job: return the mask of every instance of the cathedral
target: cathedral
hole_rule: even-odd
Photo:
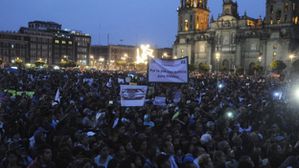
[[[266,13],[265,18],[252,18],[245,13],[241,16],[238,11],[238,3],[232,0],[223,0],[223,8],[217,19],[210,16],[210,11],[208,5],[208,0],[180,0],[180,4],[178,8],[178,31],[173,48],[173,55],[178,58],[188,56],[190,64],[197,68],[202,64],[209,65],[211,70],[250,70],[258,65],[269,71],[271,62],[278,60],[282,60],[286,65],[290,67],[292,63],[299,57],[299,0],[266,0]]]

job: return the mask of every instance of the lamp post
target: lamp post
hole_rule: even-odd
[[[162,56],[162,58],[168,58],[168,53],[166,52],[164,52]]]
[[[91,66],[93,69],[94,65],[94,56],[92,55],[90,55],[90,60]]]
[[[218,63],[218,73],[220,70],[220,60],[221,56],[220,52],[217,52],[215,55],[216,60]]]
[[[290,54],[289,57],[292,65],[293,60],[295,57],[295,55],[294,54]]]
[[[99,61],[100,65],[100,68],[103,69],[104,69],[104,64],[103,66],[105,59],[106,58],[100,57],[98,61]]]
[[[258,62],[261,63],[262,61],[262,57],[260,55],[258,58]]]

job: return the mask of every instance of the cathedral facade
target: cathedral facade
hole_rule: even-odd
[[[291,66],[292,62],[299,57],[299,0],[266,0],[266,14],[265,18],[252,18],[245,13],[241,16],[238,11],[238,3],[232,0],[223,0],[223,8],[217,19],[210,17],[210,11],[208,7],[208,0],[180,0],[180,5],[178,9],[178,33],[173,48],[173,56],[180,57],[189,56],[189,64],[194,65],[195,68],[202,64],[209,65],[210,69],[217,70],[235,70],[240,69],[249,70],[258,65],[262,66],[265,69],[270,69],[270,64],[276,60],[282,60],[286,65]]]

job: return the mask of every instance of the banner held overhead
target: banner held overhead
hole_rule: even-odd
[[[126,107],[143,106],[145,101],[147,90],[147,86],[128,85],[121,85],[120,92],[121,102],[121,106]]]
[[[170,60],[172,59],[162,59],[154,58],[149,60],[148,71],[148,78],[149,82],[164,83],[188,83],[189,78],[188,63],[188,57],[183,57],[185,58]]]

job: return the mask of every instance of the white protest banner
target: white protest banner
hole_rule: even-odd
[[[126,77],[125,80],[126,83],[130,83],[131,81],[131,77]]]
[[[177,104],[178,103],[181,101],[182,93],[181,91],[177,90],[175,93],[173,100],[173,102]]]
[[[84,77],[83,82],[88,84],[90,87],[93,83],[95,81],[91,78],[85,78]]]
[[[54,100],[52,103],[52,106],[54,106],[60,103],[61,99],[60,92],[59,88],[58,88],[55,95]]]
[[[118,78],[118,83],[120,84],[124,84],[125,82],[126,81],[122,78]]]
[[[112,86],[112,81],[111,76],[106,84],[106,87],[111,88]]]
[[[188,65],[188,57],[183,57],[185,58],[169,60],[163,59],[158,59],[154,58],[149,60],[148,74],[148,78],[149,82],[170,83],[188,83],[189,78]]]
[[[156,96],[154,100],[153,104],[157,106],[165,106],[166,104],[166,97]]]
[[[126,107],[140,106],[144,106],[144,104],[146,96],[147,90],[147,86],[143,86],[129,85],[121,85],[120,88],[121,106]]]

